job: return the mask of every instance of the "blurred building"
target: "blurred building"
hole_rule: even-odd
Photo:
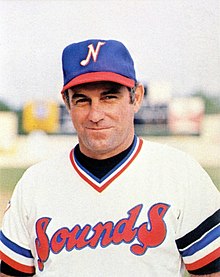
[[[58,131],[59,129],[59,108],[56,102],[46,101],[33,101],[25,104],[23,108],[23,118],[22,116],[23,130],[27,133],[29,133],[33,131],[40,130],[44,131],[47,133],[54,133]]]

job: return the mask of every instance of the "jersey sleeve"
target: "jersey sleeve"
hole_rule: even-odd
[[[220,194],[208,175],[196,161],[189,159],[188,162],[188,183],[184,188],[185,192],[182,194],[185,195],[184,202],[176,244],[184,262],[185,266],[189,273],[196,275],[212,274],[210,273],[220,272]]]
[[[26,182],[25,177],[23,177],[16,186],[11,199],[9,206],[6,211],[3,218],[2,229],[0,233],[0,259],[13,268],[18,271],[30,274],[34,274],[35,270],[34,261],[30,247],[30,241],[28,229],[28,214],[26,205],[31,199],[26,199],[27,197],[23,192],[25,188],[23,186]],[[30,194],[29,198],[31,198]]]

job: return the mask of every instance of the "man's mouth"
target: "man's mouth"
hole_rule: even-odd
[[[99,131],[108,130],[112,128],[110,127],[106,127],[108,126],[104,127],[86,127],[86,129],[94,131]]]

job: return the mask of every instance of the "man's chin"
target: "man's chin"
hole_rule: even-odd
[[[92,158],[99,159],[104,159],[112,156],[113,155],[112,152],[114,152],[115,148],[114,148],[112,143],[107,143],[106,139],[102,139],[98,138],[100,139],[91,140],[86,144],[88,145],[84,145],[83,149],[80,151],[84,152],[84,154]]]

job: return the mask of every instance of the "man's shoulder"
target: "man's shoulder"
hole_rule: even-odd
[[[145,139],[141,139],[143,140],[143,151],[145,151],[152,154],[155,154],[168,157],[180,157],[188,159],[193,159],[193,157],[190,157],[190,155],[183,151],[167,143],[162,143],[149,140]]]
[[[54,172],[62,171],[62,169],[65,169],[68,165],[72,164],[70,162],[70,158],[69,158],[71,151],[64,151],[64,152],[56,154],[55,154],[47,159],[41,161],[37,163],[32,165],[26,170],[25,175],[41,174],[45,174],[45,176]]]
[[[144,139],[140,158],[148,163],[150,159],[151,164],[156,164],[163,167],[172,168],[178,170],[183,170],[188,173],[189,168],[193,168],[197,171],[201,171],[201,166],[194,156],[191,155],[191,154],[184,151],[171,145],[165,143],[161,143],[150,141]]]

